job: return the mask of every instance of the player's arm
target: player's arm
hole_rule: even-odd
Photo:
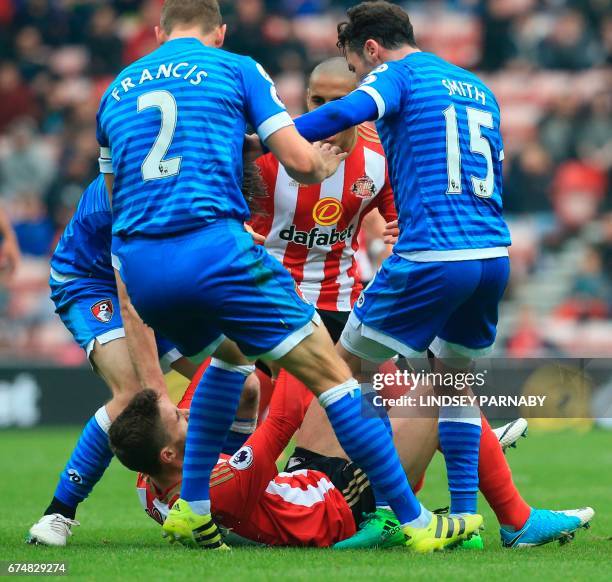
[[[395,220],[388,222],[385,226],[383,233],[383,239],[385,244],[390,245],[395,245],[399,237],[399,226],[398,221],[396,218]]]
[[[322,144],[314,147],[299,135],[284,105],[279,99],[274,85],[271,79],[260,65],[251,59],[246,59],[241,69],[245,98],[245,106],[248,120],[255,128],[260,140],[275,155],[291,177],[301,183],[307,184],[320,183],[334,173],[346,154],[328,144]]]
[[[154,331],[145,325],[132,304],[125,285],[116,269],[115,273],[121,314],[123,321],[130,358],[142,388],[150,388],[167,398],[167,389],[162,371],[159,362],[155,336]]]
[[[393,245],[397,242],[399,235],[398,219],[394,199],[394,195],[389,181],[388,172],[386,172],[386,178],[384,187],[378,197],[378,209],[385,222],[382,234],[382,238],[390,253]]]
[[[399,111],[401,102],[404,94],[406,81],[401,70],[391,64],[383,64],[366,77],[357,89],[343,98],[328,103],[296,119],[295,124],[298,131],[307,140],[313,142],[329,137],[356,125],[369,121],[377,120]]]
[[[300,135],[310,142],[314,142],[324,139],[365,122],[376,120],[378,115],[375,101],[366,93],[356,90],[345,97],[328,103],[294,120],[296,128]]]
[[[392,246],[385,244],[384,239],[384,233],[386,225],[385,220],[377,208],[372,208],[364,217],[362,223],[362,229],[365,234],[366,247],[368,254],[377,269],[382,263],[392,252]]]
[[[112,160],[110,142],[102,125],[101,120],[103,108],[104,108],[105,98],[103,97],[96,119],[97,124],[96,131],[96,137],[100,147],[100,152],[98,160],[100,172],[103,174],[108,195],[112,207],[112,194],[114,183],[114,176],[112,164]]]

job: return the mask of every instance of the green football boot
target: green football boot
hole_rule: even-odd
[[[368,514],[364,514],[364,520],[360,525],[359,530],[351,537],[337,543],[332,547],[335,549],[364,549],[371,548],[386,549],[404,545],[405,541],[405,537],[399,522],[394,514],[391,510],[384,508],[377,508],[375,512]]]

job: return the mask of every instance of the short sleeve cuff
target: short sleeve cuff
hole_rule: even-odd
[[[106,147],[101,147],[100,150],[99,164],[100,172],[104,174],[112,174],[113,172],[111,153],[110,148]]]
[[[381,95],[376,89],[369,85],[364,85],[357,88],[358,91],[362,91],[369,95],[374,101],[376,105],[378,112],[378,118],[376,119],[380,119],[384,116],[386,108],[385,102]]]
[[[285,110],[276,114],[266,120],[257,128],[257,132],[263,143],[274,133],[282,128],[294,125],[294,123],[290,116]]]

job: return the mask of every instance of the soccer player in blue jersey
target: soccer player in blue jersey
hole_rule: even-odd
[[[238,186],[243,170],[244,133],[249,122],[292,177],[302,183],[318,183],[333,173],[346,155],[328,144],[312,146],[298,134],[268,75],[254,60],[220,50],[225,32],[216,0],[166,0],[157,32],[160,48],[120,72],[103,97],[98,115],[98,138],[101,148],[101,169],[106,175],[113,206],[113,254],[133,304],[146,323],[174,342],[185,355],[219,346],[193,398],[186,444],[181,495],[164,524],[165,535],[186,545],[215,549],[226,549],[210,514],[209,478],[235,412],[245,376],[252,371],[251,358],[273,359],[305,383],[318,396],[344,449],[368,474],[372,483],[384,494],[408,535],[407,544],[419,552],[439,549],[468,537],[482,524],[481,516],[451,518],[434,516],[417,501],[409,485],[383,421],[376,415],[361,415],[360,386],[335,352],[328,334],[315,315],[314,307],[301,299],[288,272],[260,246],[256,246],[243,225],[249,211]]]
[[[295,120],[299,132],[310,141],[322,139],[365,121],[375,121],[387,157],[399,223],[400,234],[392,256],[385,261],[372,283],[360,296],[341,338],[340,353],[355,373],[364,359],[379,363],[398,353],[408,358],[423,355],[428,348],[434,355],[434,369],[452,380],[454,372],[471,368],[472,359],[488,352],[494,343],[499,304],[508,280],[510,234],[502,216],[502,161],[504,157],[499,106],[491,90],[475,75],[417,47],[410,18],[399,6],[383,1],[362,3],[348,10],[348,21],[338,25],[339,47],[362,82],[355,92]],[[460,403],[439,408],[439,440],[446,462],[453,515],[468,515],[477,512],[478,454],[481,429],[480,409]],[[533,515],[538,527],[530,519],[520,533],[502,531],[502,538],[530,537],[560,525],[552,513]],[[453,396],[461,393],[445,382],[436,392]]]
[[[165,368],[172,367],[191,380],[198,367],[181,355],[171,343],[158,336],[156,350],[147,331],[123,303],[121,311],[111,258],[111,235],[112,215],[104,179],[101,174],[84,192],[74,215],[65,230],[52,257],[50,278],[51,296],[59,316],[78,344],[84,349],[93,368],[104,379],[112,394],[112,398],[94,414],[85,427],[71,456],[62,472],[52,500],[41,519],[31,527],[28,536],[31,543],[59,546],[65,546],[74,524],[77,507],[90,493],[103,474],[113,456],[108,443],[108,430],[111,423],[142,387],[143,382],[157,391],[162,398],[168,398],[161,370],[155,360],[158,352]],[[153,361],[147,367],[148,374],[145,380],[137,378],[128,350],[124,325],[132,334],[139,333],[138,356]],[[257,380],[253,376],[248,382],[247,395],[257,394]],[[245,407],[240,408],[241,417],[247,413]]]

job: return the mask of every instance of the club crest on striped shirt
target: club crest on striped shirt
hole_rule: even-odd
[[[364,199],[368,199],[373,198],[376,194],[376,188],[373,180],[369,176],[365,175],[360,178],[356,180],[353,184],[350,189],[351,193],[360,198]]]

